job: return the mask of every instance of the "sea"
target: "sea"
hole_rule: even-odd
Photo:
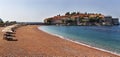
[[[60,36],[62,38],[78,43],[85,45],[89,47],[91,47],[104,51],[116,54],[120,54],[120,26],[42,26],[38,27],[38,28],[43,31],[53,35]]]

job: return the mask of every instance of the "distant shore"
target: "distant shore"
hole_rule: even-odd
[[[72,57],[76,57],[74,56],[83,57],[108,57],[108,56],[115,57],[119,57],[119,56],[106,52],[91,48],[83,45],[77,44],[73,42],[59,38],[59,37],[51,35],[42,31],[38,29],[38,26],[23,26],[25,27],[18,28],[16,31],[16,39],[17,37],[18,41],[7,41],[0,39],[1,43],[0,44],[0,56],[11,56],[9,55],[14,56],[36,56],[51,57],[56,56],[67,57],[65,56]]]

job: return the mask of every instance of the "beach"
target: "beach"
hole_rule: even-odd
[[[35,26],[31,25],[27,25],[29,26],[24,26],[17,29],[16,32],[15,36],[16,36],[15,38],[19,40],[17,41],[7,41],[2,39],[3,36],[1,35],[4,33],[0,32],[1,37],[0,35],[0,56],[3,57],[7,56],[10,57],[8,56],[19,57],[26,57],[24,56],[29,57],[120,57],[120,56],[115,55],[107,52],[102,51],[92,48],[82,45],[72,42],[68,40],[62,39],[56,36],[52,35],[49,34],[42,31],[38,29],[38,26],[34,25]],[[4,28],[0,28],[1,31]]]

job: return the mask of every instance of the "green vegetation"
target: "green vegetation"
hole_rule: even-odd
[[[12,25],[18,23],[15,21],[8,21],[4,22],[0,17],[0,27],[2,27]]]

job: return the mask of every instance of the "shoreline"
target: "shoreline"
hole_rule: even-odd
[[[115,55],[120,56],[120,54],[116,52],[109,51],[104,49],[93,46],[83,43],[76,41],[66,38],[63,36],[56,34],[45,31],[43,31],[43,30],[39,28],[41,26],[37,26],[39,27],[37,29],[49,34],[57,37],[64,40],[67,40],[74,43],[85,46],[89,48],[95,49],[101,51],[109,53]]]
[[[32,57],[120,57],[120,56],[106,52],[92,48],[88,47],[87,46],[78,44],[74,42],[68,41],[70,40],[61,39],[60,37],[53,35],[47,33],[43,31],[38,29],[39,26],[35,25],[30,25],[26,26],[23,26],[17,29],[16,28],[16,33],[15,35],[18,40],[19,41],[6,41],[1,39],[0,42],[1,40],[0,45],[0,56],[4,57],[8,56],[8,57],[12,56],[13,57],[25,57],[23,56]],[[0,32],[1,34],[3,33],[1,32]],[[2,39],[2,36],[1,37]]]

